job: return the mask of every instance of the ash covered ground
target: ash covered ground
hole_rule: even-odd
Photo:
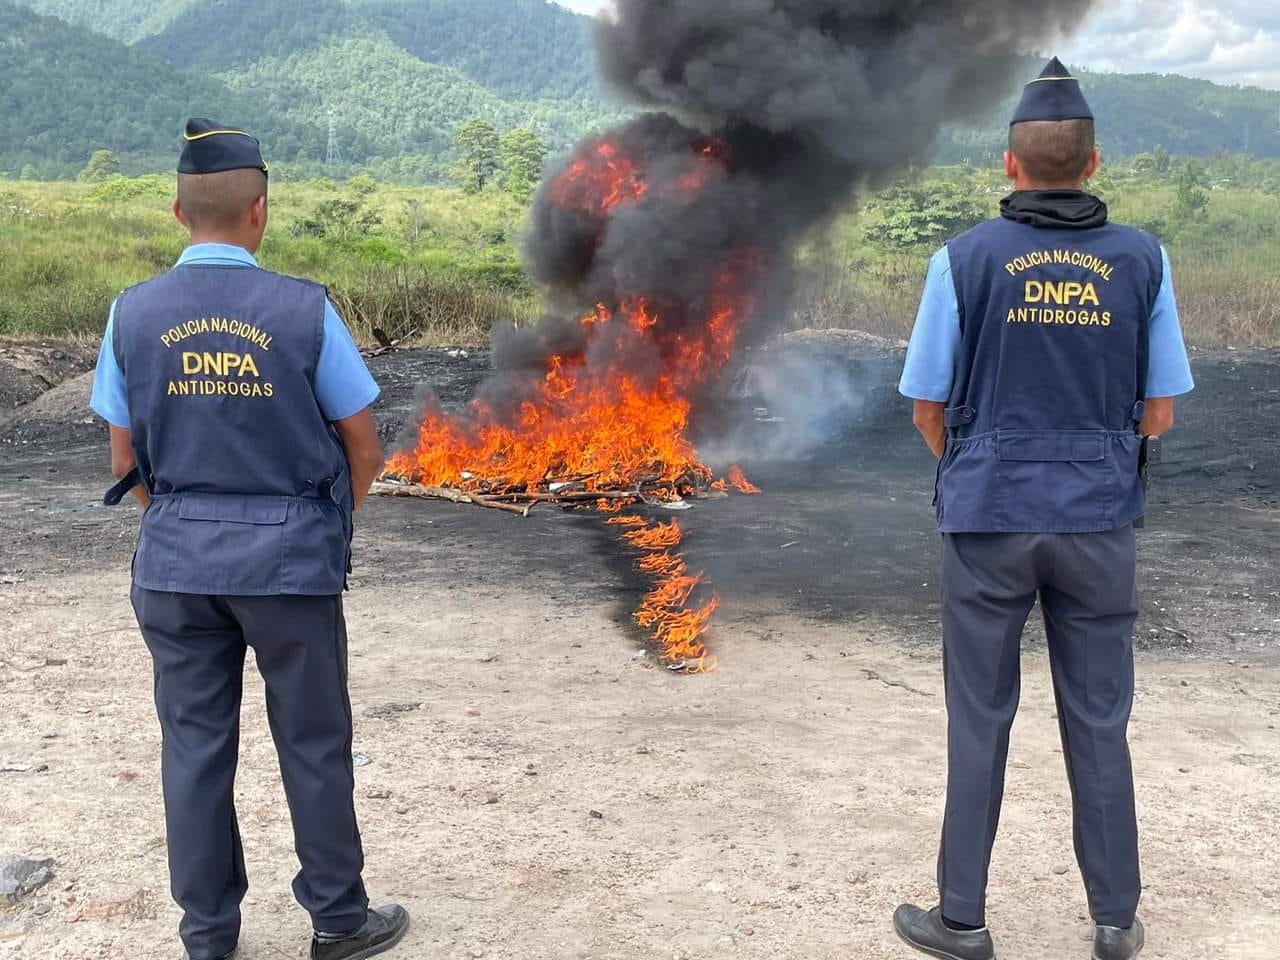
[[[938,638],[937,543],[930,508],[933,467],[894,388],[902,352],[853,334],[798,334],[753,360],[773,371],[790,355],[806,373],[805,408],[826,392],[844,399],[826,437],[798,459],[766,456],[803,426],[782,382],[764,402],[787,423],[757,422],[750,398],[731,454],[765,493],[698,504],[678,517],[691,566],[706,569],[723,602],[707,638],[720,670],[706,677],[676,676],[658,668],[629,618],[646,584],[599,516],[539,507],[529,519],[447,503],[376,499],[360,517],[349,615],[360,809],[374,897],[404,899],[420,918],[405,956],[528,958],[892,958],[902,956],[887,923],[899,899],[929,900],[943,781],[944,715]],[[0,617],[0,696],[8,713],[0,737],[0,852],[54,859],[54,881],[0,912],[0,955],[64,958],[147,956],[177,928],[167,891],[149,662],[127,605],[128,571],[138,512],[97,506],[108,479],[104,431],[87,413],[86,357],[67,351],[43,379],[71,378],[0,418]],[[1280,838],[1280,578],[1275,561],[1280,461],[1273,453],[1280,403],[1280,353],[1196,353],[1198,386],[1167,443],[1142,544],[1143,610],[1134,739],[1152,957],[1268,958],[1280,925],[1280,886],[1268,864]],[[1028,632],[1023,711],[1015,731],[1004,824],[993,868],[991,919],[1003,955],[1067,960],[1088,949],[1080,881],[1072,865],[1069,804],[1039,628]],[[296,868],[259,683],[249,671],[238,798],[252,876],[243,947],[248,958],[301,956],[307,921],[290,902],[288,882]],[[448,407],[463,406],[488,368],[487,355],[411,350],[370,361],[385,391],[376,414],[389,441],[411,424],[418,384],[429,381]]]

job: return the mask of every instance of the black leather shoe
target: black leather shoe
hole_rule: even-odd
[[[402,907],[393,904],[370,911],[366,923],[358,930],[348,935],[332,937],[317,933],[313,938],[310,950],[310,960],[364,960],[389,950],[398,944],[409,929],[409,915]]]
[[[894,914],[894,928],[900,938],[918,951],[940,960],[994,960],[995,954],[992,938],[987,929],[972,931],[955,931],[948,928],[943,921],[940,907],[927,911],[913,905],[902,905]]]
[[[1134,960],[1145,946],[1145,931],[1140,921],[1135,920],[1133,926],[1124,929],[1099,925],[1095,929],[1093,952],[1093,960]]]
[[[238,954],[238,946],[229,952],[216,959],[218,960],[237,960]],[[189,952],[184,951],[184,960],[191,960]]]

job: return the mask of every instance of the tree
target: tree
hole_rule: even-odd
[[[455,177],[468,193],[480,193],[492,179],[498,168],[499,137],[493,126],[485,120],[473,119],[463,125],[455,136],[454,145],[461,153],[455,172]]]
[[[988,217],[987,206],[970,184],[943,180],[931,180],[893,187],[882,193],[865,230],[868,239],[890,247],[911,247],[919,245],[934,245],[962,233]]]
[[[1177,220],[1186,221],[1204,219],[1207,215],[1207,208],[1210,200],[1204,171],[1200,164],[1193,161],[1188,161],[1178,179],[1174,213]]]
[[[19,176],[21,180],[28,181],[32,181],[38,179],[38,174],[35,168],[32,164],[28,163],[23,166]]]
[[[510,131],[501,139],[501,157],[503,173],[503,186],[509,192],[525,201],[530,197],[541,179],[547,156],[547,146],[535,132],[525,128]]]
[[[427,208],[423,201],[416,197],[412,197],[404,202],[400,219],[409,240],[415,244],[421,240],[426,223]]]
[[[320,202],[309,217],[300,219],[293,226],[291,232],[296,236],[312,236],[343,241],[357,240],[366,237],[382,223],[378,213],[365,207],[363,198],[352,199],[336,198]]]
[[[88,163],[80,175],[80,180],[88,182],[97,182],[106,180],[121,174],[120,165],[110,150],[98,149],[93,152]]]
[[[1167,150],[1161,145],[1157,144],[1152,152],[1153,169],[1158,175],[1165,176],[1170,172],[1171,164],[1171,159]]]

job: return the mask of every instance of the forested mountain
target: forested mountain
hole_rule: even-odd
[[[96,32],[128,43],[163,30],[168,23],[185,9],[200,0],[19,0],[22,4],[38,12],[86,27]]]
[[[1263,157],[1280,157],[1280,91],[1224,86],[1207,81],[1176,76],[1109,74],[1076,69],[1096,116],[1099,138],[1109,156],[1130,155],[1153,150],[1158,144],[1173,154],[1206,156],[1220,150],[1251,153]],[[1016,100],[1016,93],[978,129],[947,131],[939,146],[939,158],[950,161],[981,160],[986,154],[1002,152],[1007,138],[1007,118],[1012,115]],[[1028,58],[1023,73],[1033,77],[1043,63]]]
[[[83,167],[92,149],[106,145],[124,155],[173,157],[184,119],[194,113],[222,111],[243,118],[245,123],[293,140],[297,150],[317,152],[324,148],[322,131],[273,116],[257,98],[236,93],[214,76],[188,72],[103,36],[0,0],[0,167],[20,174],[24,168],[48,174],[73,173]]]
[[[406,50],[425,61],[451,66],[505,97],[519,100],[594,96],[598,90],[585,18],[544,0],[357,0],[359,12]]]
[[[469,119],[480,117],[501,130],[530,127],[558,152],[590,128],[617,120],[623,112],[598,90],[592,66],[586,19],[542,0],[288,0],[21,0],[26,4],[121,37],[140,37],[130,46],[61,22],[40,18],[0,0],[0,102],[10,106],[0,124],[0,170],[61,177],[76,172],[95,148],[110,148],[129,170],[153,169],[169,161],[180,118],[188,109],[252,127],[263,138],[272,163],[315,169],[325,158],[330,110],[336,115],[340,153],[347,165],[373,164],[378,171],[419,179],[439,179],[450,166],[453,134]],[[104,91],[99,63],[119,77]],[[71,116],[97,118],[89,124],[72,123]]]
[[[201,113],[254,128],[275,165],[314,173],[324,160],[330,110],[335,114],[344,169],[368,165],[381,174],[439,179],[452,164],[452,138],[465,121],[479,117],[502,131],[529,126],[556,152],[588,129],[617,120],[624,112],[598,85],[592,65],[588,20],[542,0],[19,0],[0,0],[0,172],[72,175],[96,148],[110,148],[130,171],[167,167],[183,116]],[[1111,156],[1164,148],[1174,153],[1206,155],[1220,149],[1280,157],[1280,92],[1225,87],[1180,77],[1085,74],[1084,79],[1099,119],[1099,135]],[[947,130],[938,145],[939,160],[984,163],[1003,149],[1011,100],[976,128]],[[36,17],[27,7],[77,24]],[[1040,64],[1028,58],[1025,73],[1033,76]]]

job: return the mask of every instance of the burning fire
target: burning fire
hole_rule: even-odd
[[[578,321],[587,346],[579,355],[550,355],[542,376],[515,409],[498,409],[477,399],[461,417],[434,410],[423,419],[414,448],[393,455],[386,472],[429,488],[445,488],[492,500],[558,499],[557,490],[578,490],[578,504],[614,514],[633,503],[672,502],[726,488],[700,460],[687,433],[696,392],[725,369],[755,304],[751,289],[762,265],[748,252],[729,253],[705,294],[702,318],[669,317],[653,296],[640,292],[622,294],[612,303],[598,303]],[[689,669],[709,669],[702,637],[719,600],[690,608],[691,597],[704,581],[673,550],[683,537],[678,523],[650,524],[637,517],[615,516],[606,522],[619,526],[623,542],[644,552],[639,569],[659,579],[635,615],[636,623],[651,631],[665,661]],[[555,206],[605,220],[622,207],[643,202],[655,192],[694,195],[727,166],[721,142],[704,140],[691,151],[688,169],[666,184],[651,184],[638,164],[614,143],[604,138],[585,148],[548,186]],[[759,493],[734,466],[727,480],[740,493]],[[655,357],[659,363],[631,363],[635,356]]]
[[[740,467],[736,465],[732,465],[728,471],[728,481],[735,489],[741,493],[751,495],[758,494],[762,492],[761,488],[757,487],[748,480]]]
[[[663,660],[673,667],[694,672],[707,672],[715,668],[714,658],[709,658],[701,638],[719,604],[718,598],[714,596],[700,607],[689,607],[693,593],[705,582],[703,573],[690,574],[687,563],[668,549],[680,544],[683,534],[677,522],[649,525],[625,533],[622,538],[632,546],[648,551],[636,564],[641,570],[656,577],[658,582],[645,595],[633,618],[640,627],[651,630],[653,639],[659,646]]]

